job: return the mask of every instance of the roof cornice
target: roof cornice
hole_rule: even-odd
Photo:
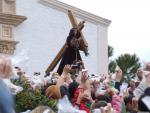
[[[86,21],[93,22],[91,23],[97,24],[101,24],[105,26],[109,26],[111,22],[110,20],[100,17],[90,13],[83,10],[67,4],[59,1],[57,0],[39,0],[39,4],[40,3],[44,5],[58,10],[66,13],[69,11],[67,10],[72,10],[76,15],[78,17]]]

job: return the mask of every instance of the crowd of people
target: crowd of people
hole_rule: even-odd
[[[65,65],[65,66],[61,75],[55,73],[51,73],[45,77],[41,77],[40,72],[34,72],[33,76],[29,76],[19,67],[13,67],[9,58],[4,58],[0,58],[0,113],[15,113],[15,104],[13,99],[13,95],[20,93],[23,89],[21,86],[17,86],[12,83],[12,81],[17,79],[22,82],[29,81],[32,90],[40,90],[44,91],[45,95],[50,99],[52,98],[58,100],[58,113],[125,113],[127,112],[132,113],[140,111],[145,112],[150,112],[149,96],[150,98],[150,63],[147,63],[143,69],[141,68],[138,69],[136,75],[132,80],[127,83],[121,82],[123,75],[122,70],[117,66],[114,74],[106,75],[102,75],[104,74],[99,75],[89,74],[87,69],[83,68],[83,62],[79,68],[73,69],[71,65]],[[31,113],[56,113],[48,106],[43,106],[41,105],[34,109],[26,112]]]

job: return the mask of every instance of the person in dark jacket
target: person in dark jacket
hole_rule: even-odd
[[[74,97],[74,94],[79,85],[80,84],[76,82],[76,77],[78,76],[74,75],[71,75],[71,77],[73,81],[73,83],[72,81],[69,85],[69,89],[68,89],[69,91],[71,102]]]
[[[143,95],[139,98],[138,104],[139,108],[140,111],[149,112],[150,112],[150,111],[147,106],[143,103],[142,99],[147,96],[150,96],[150,87],[148,87],[145,91]]]
[[[115,81],[115,87],[119,92],[120,90],[120,86],[122,85],[121,81],[122,77],[122,71],[118,65],[115,70],[115,76],[116,74]]]

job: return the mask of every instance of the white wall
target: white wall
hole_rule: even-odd
[[[17,54],[23,50],[27,50],[28,58],[29,56],[29,60],[28,62],[24,62],[27,67],[25,71],[26,71],[30,74],[31,74],[35,71],[39,71],[43,74],[48,66],[54,58],[65,42],[67,36],[71,27],[70,21],[69,20],[67,14],[64,13],[51,8],[50,8],[38,3],[38,0],[16,0],[16,8],[17,14],[23,15],[27,17],[27,20],[16,28],[15,31],[16,36],[16,40],[21,42],[17,45],[17,49],[15,54]],[[86,58],[82,53],[82,57],[85,64],[86,68],[89,69],[90,73],[106,72],[107,74],[107,67],[106,69],[107,62],[102,58],[98,60],[98,56],[100,55],[98,48],[99,48],[99,44],[97,41],[105,40],[106,43],[107,37],[102,38],[98,39],[98,32],[99,32],[98,28],[101,28],[96,25],[89,22],[86,22],[85,29],[84,27],[83,33],[89,45],[89,51],[90,55]],[[106,63],[105,67],[101,66],[103,71],[99,71],[99,67],[101,62]],[[102,51],[104,55],[106,51]],[[106,29],[104,29],[105,33]],[[105,57],[108,55],[105,55],[106,56],[102,56]],[[108,58],[103,58],[106,59]]]

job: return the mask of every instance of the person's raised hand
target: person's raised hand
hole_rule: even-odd
[[[63,74],[68,74],[71,70],[72,69],[71,65],[65,65],[63,69]]]
[[[123,91],[123,98],[128,97],[129,96],[129,92],[127,88],[126,90]]]
[[[133,99],[132,97],[132,107],[134,111],[138,111],[138,98],[134,97]]]
[[[68,77],[69,75],[70,70],[71,72],[71,65],[65,65],[63,69],[63,73],[61,75],[58,79],[56,85],[59,87],[64,84],[64,83]]]
[[[106,78],[107,77],[103,74],[100,74],[100,82],[103,82]]]
[[[107,106],[99,108],[101,109],[101,113],[116,113],[114,109],[112,107],[110,103],[108,103]]]
[[[0,61],[0,75],[2,78],[6,78],[10,77],[10,76],[12,73],[12,66],[11,59],[9,58],[1,58]]]
[[[11,76],[12,72],[12,63],[10,58],[6,58],[5,60],[6,64],[4,70],[4,74],[6,78],[10,76]]]

